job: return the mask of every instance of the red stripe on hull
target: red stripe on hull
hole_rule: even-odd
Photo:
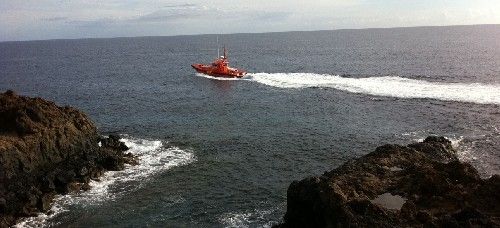
[[[215,77],[234,78],[239,78],[243,77],[246,73],[245,71],[238,70],[238,72],[237,73],[231,72],[217,72],[220,71],[216,68],[214,69],[213,67],[206,65],[198,64],[195,64],[191,65],[197,72],[205,74],[211,76]]]

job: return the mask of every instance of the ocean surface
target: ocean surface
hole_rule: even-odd
[[[431,27],[221,35],[218,40],[227,47],[231,65],[247,69],[250,73],[241,80],[222,80],[195,73],[189,64],[211,62],[216,56],[216,35],[34,41],[0,43],[0,91],[12,89],[23,95],[40,97],[83,110],[92,118],[102,134],[118,133],[140,160],[140,165],[116,172],[109,172],[99,181],[93,181],[91,191],[59,196],[50,212],[20,222],[18,226],[88,227],[109,226],[129,227],[148,226],[179,227],[263,227],[280,222],[286,210],[286,191],[292,181],[323,173],[336,167],[348,160],[359,157],[386,143],[407,144],[421,140],[430,134],[447,136],[457,148],[460,159],[472,163],[484,177],[500,173],[500,25]]]

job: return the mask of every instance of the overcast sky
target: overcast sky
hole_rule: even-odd
[[[500,24],[500,0],[308,0],[253,0],[249,1],[237,0],[193,0],[189,1],[149,0],[0,0],[0,41],[69,38],[101,37],[144,36],[220,33],[259,32],[301,30],[317,30],[351,28],[386,27],[471,24]]]

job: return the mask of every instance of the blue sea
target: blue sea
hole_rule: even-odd
[[[500,25],[477,25],[470,26],[426,27],[219,35],[219,44],[227,47],[231,66],[245,69],[251,72],[242,79],[224,80],[198,74],[189,66],[194,63],[209,63],[217,57],[216,35],[30,41],[0,43],[0,91],[11,89],[22,95],[39,97],[80,109],[91,117],[102,134],[121,134],[124,141],[139,158],[140,164],[118,172],[109,172],[98,181],[92,181],[92,190],[58,197],[49,213],[20,221],[18,227],[50,226],[55,227],[99,227],[104,226],[127,227],[159,226],[164,227],[263,227],[279,223],[285,213],[287,188],[292,181],[321,174],[349,160],[362,156],[387,143],[409,144],[423,139],[429,135],[444,135],[452,141],[461,160],[472,163],[484,178],[500,172]]]

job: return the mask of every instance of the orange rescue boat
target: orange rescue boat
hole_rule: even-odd
[[[224,55],[216,59],[213,63],[209,65],[201,64],[193,64],[191,65],[197,72],[205,74],[216,77],[235,78],[240,78],[244,76],[247,72],[244,70],[229,67],[229,62],[226,53],[226,49],[224,46]]]

